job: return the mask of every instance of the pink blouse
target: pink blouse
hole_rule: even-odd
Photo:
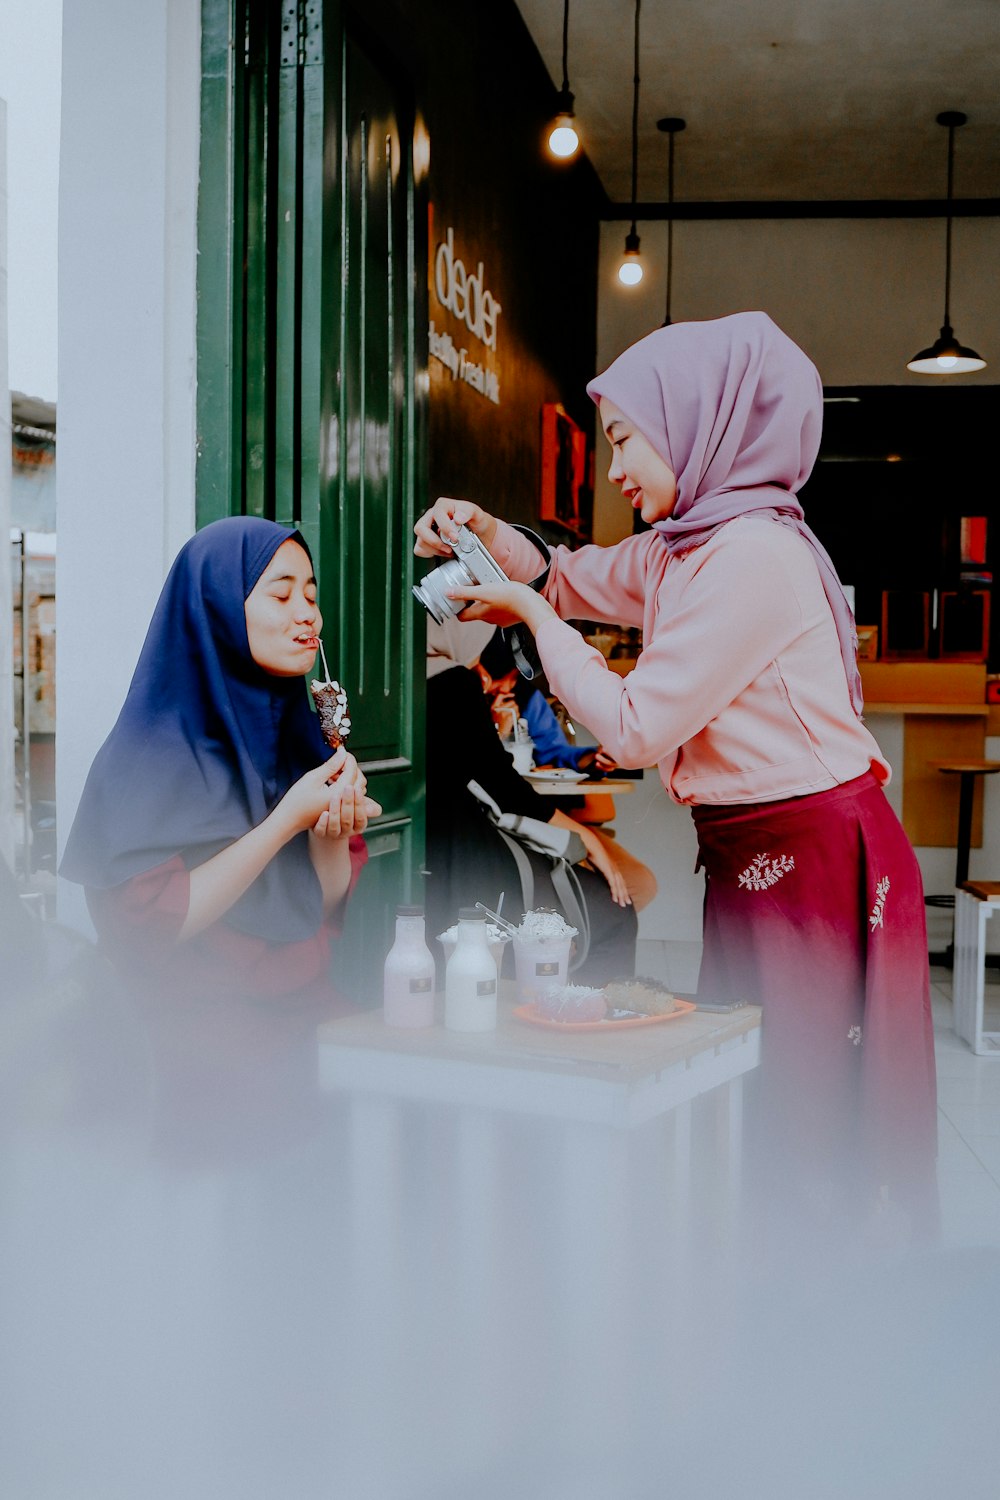
[[[734,804],[775,800],[822,791],[872,770],[882,784],[892,774],[873,737],[853,711],[834,621],[812,553],[797,533],[766,517],[741,516],[725,524],[703,545],[671,556],[658,533],[650,530],[609,547],[556,548],[545,594],[562,618],[543,623],[536,640],[552,690],[624,767],[656,766],[672,799],[685,804]],[[636,626],[643,631],[643,650],[633,671],[622,679],[566,620],[575,618]],[[500,521],[492,552],[510,577],[527,581],[540,572],[539,553],[522,535]]]

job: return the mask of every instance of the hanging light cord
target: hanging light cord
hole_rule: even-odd
[[[952,249],[952,205],[953,191],[955,123],[950,123],[948,127],[949,142],[948,147],[947,190],[946,250],[944,325],[950,328],[950,292]]]
[[[674,166],[674,150],[675,136],[673,130],[669,134],[668,157],[668,205],[667,238],[666,295],[666,302],[664,326],[669,326],[671,322],[672,258],[673,236]]]
[[[563,24],[562,55],[562,94],[569,93],[568,64],[568,34],[569,12],[569,0],[565,0]]]
[[[636,235],[638,140],[639,90],[640,84],[639,61],[639,36],[640,0],[636,0],[635,7],[633,99],[632,126],[632,187],[631,191],[632,209],[631,234]]]

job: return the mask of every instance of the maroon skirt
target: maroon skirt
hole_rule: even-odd
[[[931,1196],[936,1148],[936,1093],[925,918],[921,876],[913,851],[875,776],[868,773],[848,783],[814,795],[770,803],[692,809],[706,881],[703,960],[698,993],[706,998],[740,997],[763,1008],[761,1084],[769,1103],[772,1146],[778,1137],[806,1172],[825,1162],[836,1176],[845,1167],[919,1216]]]

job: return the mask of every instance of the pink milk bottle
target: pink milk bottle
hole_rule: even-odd
[[[384,1022],[390,1026],[415,1029],[434,1025],[435,961],[425,942],[424,910],[419,906],[397,906],[396,912],[395,941],[386,958],[384,969]]]

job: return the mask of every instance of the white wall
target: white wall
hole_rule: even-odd
[[[12,389],[51,401],[57,400],[57,218],[60,111],[60,43],[62,0],[0,0],[0,95],[8,102],[7,185],[10,204],[7,253],[11,291],[8,307],[8,348],[9,382]]]
[[[60,845],[64,845],[90,763],[119,712],[166,569],[195,524],[195,279],[200,90],[200,5],[191,0],[65,0],[59,226],[59,521],[57,791]],[[60,917],[85,924],[80,891],[60,881]]]
[[[6,560],[0,568],[0,687],[0,857],[12,866],[14,845],[14,724],[11,569]],[[6,103],[0,98],[0,538],[5,558],[9,557],[8,535],[11,523],[11,414],[8,381],[7,172]]]
[[[943,312],[944,220],[852,220],[682,221],[674,226],[672,313],[674,320],[715,318],[739,310],[760,309],[768,313],[814,359],[825,385],[927,385],[929,379],[906,371],[906,360],[937,337]],[[953,230],[952,322],[961,341],[978,349],[989,362],[986,371],[949,379],[948,384],[998,384],[1000,374],[1000,219],[957,219]],[[616,276],[627,225],[615,222],[602,225],[598,311],[598,369],[603,369],[622,349],[663,323],[667,226],[663,222],[639,224],[646,275],[637,288],[622,288]],[[599,447],[595,504],[595,540],[613,541],[631,530],[631,512],[606,480],[606,463]]]

